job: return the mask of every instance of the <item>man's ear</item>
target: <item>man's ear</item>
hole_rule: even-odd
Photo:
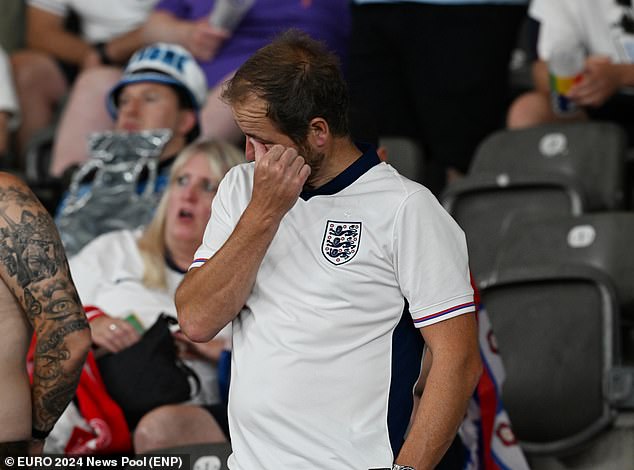
[[[320,149],[324,148],[332,138],[330,133],[328,124],[326,120],[320,117],[316,117],[311,120],[309,124],[308,141],[313,148]]]

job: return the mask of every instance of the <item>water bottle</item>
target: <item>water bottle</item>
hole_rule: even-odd
[[[210,24],[220,29],[231,31],[235,29],[242,19],[252,6],[255,0],[216,0],[214,7],[209,19]]]
[[[577,113],[579,109],[577,105],[566,96],[572,87],[581,80],[584,67],[585,57],[585,51],[579,44],[562,44],[553,49],[550,59],[548,62],[551,96],[552,108],[555,114],[562,116],[569,116]]]

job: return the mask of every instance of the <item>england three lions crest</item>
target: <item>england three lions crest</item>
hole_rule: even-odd
[[[322,253],[329,262],[335,265],[341,265],[351,260],[357,253],[360,241],[362,225],[361,222],[341,222],[328,220],[327,222],[321,249]]]

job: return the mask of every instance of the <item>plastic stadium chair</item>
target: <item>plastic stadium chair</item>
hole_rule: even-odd
[[[634,408],[634,368],[623,364],[620,321],[630,315],[634,293],[634,252],[628,249],[634,232],[634,213],[601,213],[576,217],[541,217],[527,218],[512,225],[501,244],[492,274],[481,293],[492,323],[499,350],[506,367],[507,375],[503,391],[503,399],[513,423],[514,431],[526,452],[536,454],[559,454],[576,449],[608,427],[620,410]]]
[[[530,269],[545,265],[564,267],[572,265],[592,267],[606,274],[614,285],[624,319],[634,322],[634,212],[599,212],[576,217],[570,216],[546,217],[528,217],[512,226],[500,247],[496,264],[504,267],[505,263],[511,262],[520,269]]]
[[[488,137],[478,148],[468,175],[463,179],[450,185],[440,198],[443,204],[465,231],[469,246],[472,272],[479,285],[485,281],[491,270],[497,247],[507,227],[515,220],[528,214],[579,215],[587,212],[622,209],[625,204],[625,181],[626,141],[622,128],[609,123],[588,122],[582,123],[550,125],[527,129],[499,131]]]

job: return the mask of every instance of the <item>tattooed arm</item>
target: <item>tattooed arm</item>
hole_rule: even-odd
[[[5,173],[0,173],[0,277],[19,303],[37,338],[34,359],[34,369],[32,389],[32,428],[44,434],[49,432],[74,395],[85,358],[90,346],[90,331],[70,274],[65,254],[56,228],[50,216],[27,186],[20,179]]]

